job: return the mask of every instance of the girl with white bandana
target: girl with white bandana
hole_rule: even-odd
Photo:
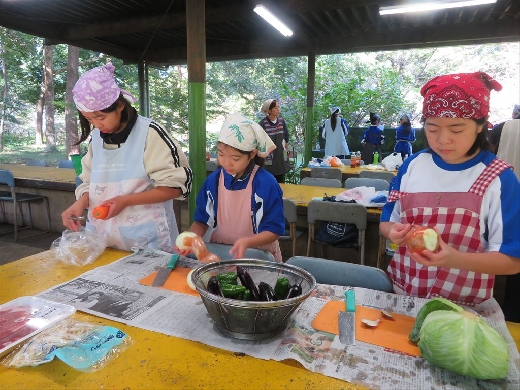
[[[210,242],[233,245],[229,253],[235,258],[243,258],[247,248],[256,248],[266,250],[272,253],[278,262],[282,262],[278,239],[285,231],[282,191],[274,176],[261,167],[263,161],[276,147],[270,138],[260,125],[238,113],[227,116],[218,138],[218,160],[220,167],[207,177],[197,197],[194,221],[189,230],[202,237],[210,227],[215,228],[210,237]],[[187,255],[190,250],[178,250],[180,254]]]
[[[132,95],[118,86],[114,78],[114,65],[109,64],[92,69],[81,76],[73,89],[73,98],[78,109],[82,133],[78,144],[91,137],[87,153],[82,159],[82,171],[80,178],[83,182],[76,190],[76,202],[62,213],[63,224],[69,229],[77,231],[81,224],[70,217],[82,216],[84,208],[89,208],[86,229],[95,230],[107,237],[107,245],[126,250],[139,246],[172,252],[178,232],[173,206],[173,199],[187,197],[191,191],[192,173],[186,157],[180,148],[161,127],[150,119],[138,115],[129,100],[135,101]],[[109,205],[108,215],[102,219],[95,219],[92,214],[92,209],[100,205]]]

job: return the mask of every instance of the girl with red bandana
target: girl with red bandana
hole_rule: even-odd
[[[482,71],[470,74],[455,74],[435,77],[422,87],[424,129],[429,148],[413,155],[403,163],[394,181],[381,217],[380,230],[383,235],[399,246],[388,268],[396,293],[429,298],[439,296],[464,304],[477,304],[492,297],[495,276],[520,273],[520,231],[517,224],[520,219],[520,184],[509,164],[495,156],[487,139],[487,125],[490,90],[501,90],[501,85]],[[410,252],[405,243],[414,225],[435,228],[439,235],[440,249],[435,253],[427,250],[417,253]]]

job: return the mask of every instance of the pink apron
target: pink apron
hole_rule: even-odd
[[[252,220],[251,200],[252,194],[252,183],[258,167],[255,165],[246,188],[242,190],[233,191],[225,189],[224,180],[224,175],[222,171],[219,178],[218,195],[217,227],[211,235],[210,242],[229,244],[233,245],[237,239],[254,234]],[[256,248],[268,251],[273,254],[277,262],[282,262],[282,258],[278,240],[276,241]]]
[[[401,200],[401,222],[432,227],[436,226],[444,242],[459,251],[473,253],[484,252],[480,238],[481,227],[479,218],[483,195],[490,184],[500,173],[510,166],[500,159],[494,159],[482,172],[467,193],[450,193],[440,192],[410,193],[394,191],[390,194],[388,201]],[[409,257],[406,246],[400,246],[396,252],[388,268],[388,273],[394,284],[394,288],[397,293],[403,293],[407,295],[428,298],[440,296],[455,302],[466,304],[476,304],[488,299],[492,296],[495,277],[492,275],[457,269],[438,267],[429,267],[417,263]]]

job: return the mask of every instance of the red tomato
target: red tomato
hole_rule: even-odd
[[[105,219],[108,214],[110,206],[106,205],[101,205],[96,207],[92,210],[92,214],[94,218],[99,219]]]

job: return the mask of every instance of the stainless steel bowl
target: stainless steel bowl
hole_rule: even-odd
[[[240,339],[253,340],[259,340],[269,338],[285,330],[291,316],[298,307],[311,293],[317,284],[315,278],[307,271],[295,266],[267,261],[250,259],[241,259],[207,264],[195,270],[192,274],[192,281],[200,295],[204,304],[218,331],[225,335]],[[302,291],[301,296],[290,299],[268,302],[233,300],[209,293],[206,289],[207,282],[211,276],[236,270],[236,266],[242,266],[246,268],[257,286],[262,281],[267,283],[274,287],[278,278],[286,277],[291,285],[301,283]]]

